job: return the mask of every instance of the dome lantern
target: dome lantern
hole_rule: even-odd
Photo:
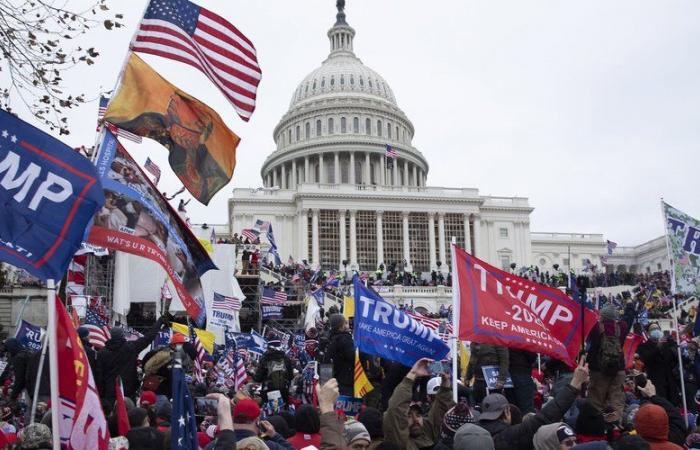
[[[344,10],[345,2],[344,0],[338,0],[336,5],[338,9],[338,12],[336,16],[336,22],[332,28],[328,31],[328,35],[330,42],[330,57],[344,55],[355,56],[353,50],[353,39],[355,35],[355,30],[346,23]]]

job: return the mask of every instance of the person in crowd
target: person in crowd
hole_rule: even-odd
[[[89,340],[89,329],[83,326],[79,327],[77,331],[85,352],[90,366],[93,371],[93,375],[97,380],[100,375],[96,374],[97,364],[97,351],[94,347]]]
[[[651,380],[647,380],[646,384],[638,388],[642,399],[642,403],[634,418],[634,423],[637,433],[647,441],[652,449],[663,450],[677,448],[664,446],[666,440],[679,447],[684,445],[688,432],[686,423],[679,411],[672,403],[662,396],[657,395],[656,387]],[[647,409],[640,415],[645,407],[651,407]]]
[[[288,404],[289,390],[290,384],[294,375],[291,360],[284,352],[280,350],[280,341],[276,339],[268,340],[268,350],[263,354],[252,380],[263,384],[262,396],[264,400],[267,400],[267,394],[272,391],[279,391],[284,402]]]
[[[341,314],[336,313],[329,316],[329,321],[331,329],[328,347],[326,355],[328,361],[332,361],[333,365],[333,376],[338,382],[341,395],[353,396],[355,356],[355,344],[349,326],[347,319]]]
[[[97,357],[97,371],[100,375],[97,386],[101,398],[105,406],[105,410],[111,411],[115,398],[115,380],[120,376],[125,396],[134,399],[139,385],[136,365],[139,353],[147,347],[153,340],[162,327],[168,324],[166,317],[162,315],[152,327],[145,332],[143,336],[134,341],[126,342],[123,329],[119,327],[111,328],[111,337],[106,343],[104,348],[99,351]]]
[[[269,421],[259,420],[261,409],[255,401],[246,398],[238,401],[233,409],[233,426],[235,433],[236,441],[239,442],[246,438],[260,435],[264,436],[266,445],[272,450],[280,450],[285,449],[292,450],[295,448],[277,432]]]
[[[537,359],[537,354],[524,350],[514,349],[508,349],[509,361],[508,368],[513,384],[513,388],[506,391],[508,399],[517,406],[523,414],[531,412],[535,412],[534,401],[536,387],[532,377],[532,369]]]
[[[443,383],[431,407],[427,418],[423,418],[421,409],[412,407],[411,404],[413,383],[417,377],[425,377],[429,375],[428,365],[431,360],[421,359],[416,362],[403,380],[394,391],[389,401],[387,410],[384,415],[383,426],[385,439],[399,445],[402,449],[415,450],[434,446],[438,441],[443,416],[454,404],[451,397],[451,383],[449,375],[443,373]]]
[[[592,404],[601,411],[608,406],[612,406],[616,412],[616,420],[621,419],[625,404],[623,388],[625,377],[625,362],[622,350],[628,329],[628,325],[619,320],[617,309],[612,305],[607,305],[601,309],[599,323],[590,330],[589,337],[590,346],[587,357],[591,373],[591,380],[589,388],[589,396]]]
[[[40,423],[34,423],[25,427],[20,434],[18,440],[19,447],[21,450],[30,449],[52,449],[52,430],[47,426]]]
[[[677,343],[669,336],[665,336],[657,322],[651,322],[647,328],[648,340],[639,345],[637,351],[644,365],[647,376],[655,387],[658,395],[664,397],[677,407],[680,403],[680,379],[677,374],[678,370]]]
[[[472,342],[470,345],[470,358],[467,370],[466,380],[475,379],[472,388],[475,403],[479,405],[487,394],[487,386],[482,369],[485,366],[497,366],[499,369],[499,374],[496,385],[496,390],[502,390],[509,375],[509,349],[505,347],[487,344]]]
[[[36,376],[28,370],[34,353],[23,347],[17,339],[13,337],[7,339],[4,343],[4,347],[9,356],[9,362],[8,367],[11,367],[14,374],[14,380],[10,388],[9,399],[15,401],[26,388],[29,396],[34,396],[31,387],[34,383],[29,383],[30,379],[33,381]]]
[[[375,450],[378,446],[384,442],[383,421],[382,413],[377,409],[373,407],[364,407],[357,416],[357,420],[363,424],[369,433],[371,440],[369,450]]]
[[[193,367],[193,362],[197,355],[197,351],[192,343],[188,342],[186,337],[181,333],[177,332],[173,332],[168,346],[158,349],[153,350],[145,355],[143,359],[144,379],[144,385],[147,390],[153,390],[157,396],[171,397],[171,390],[172,386],[171,377],[171,369],[174,352],[181,352],[181,362],[183,369],[188,373]]]
[[[588,382],[589,378],[588,366],[585,357],[581,357],[573,376],[570,384],[562,390],[536,414],[523,419],[522,423],[515,425],[511,424],[512,420],[510,409],[507,400],[503,395],[496,393],[485,397],[482,403],[481,414],[477,424],[487,430],[494,437],[494,445],[497,450],[531,449],[533,437],[539,428],[543,425],[561,421],[566,411],[570,408],[584,383]]]
[[[440,431],[440,439],[433,448],[433,450],[451,450],[454,446],[454,438],[456,433],[462,425],[475,422],[475,418],[469,408],[468,402],[465,399],[447,411],[443,418]]]
[[[452,448],[456,450],[494,450],[495,448],[493,438],[486,429],[471,423],[466,423],[457,430],[454,437],[454,444]]]
[[[574,432],[567,424],[560,422],[555,422],[555,423],[544,425],[539,428],[533,438],[533,442],[534,450],[557,450],[573,448],[577,442],[577,438]]]
[[[320,448],[321,441],[320,428],[320,416],[316,408],[310,405],[303,405],[296,409],[295,419],[296,433],[287,439],[296,450],[300,450],[311,445]]]

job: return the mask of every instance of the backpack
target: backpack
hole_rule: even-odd
[[[267,361],[266,365],[268,376],[268,391],[276,390],[283,391],[287,389],[286,368],[284,357],[280,355],[281,356],[276,356]]]
[[[620,342],[620,331],[619,324],[615,323],[615,336],[609,336],[605,334],[604,326],[600,323],[601,340],[598,355],[600,370],[604,375],[611,376],[615,375],[620,369],[620,358],[622,354],[622,348]]]

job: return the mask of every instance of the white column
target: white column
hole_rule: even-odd
[[[273,186],[275,186],[279,187],[277,170],[275,167],[272,171],[273,179]]]
[[[412,166],[412,170],[414,186],[419,186],[418,178],[418,174],[417,167],[414,163]]]
[[[297,183],[298,185],[297,166],[296,159],[292,159],[292,170],[291,183],[291,187],[296,190]]]
[[[439,257],[442,264],[440,269],[444,272],[447,271],[447,267],[448,265],[446,261],[445,236],[444,217],[444,213],[438,213],[438,228],[439,250]]]
[[[303,209],[298,212],[298,221],[299,241],[301,246],[300,250],[298,254],[302,260],[306,259],[308,262],[308,210]]]
[[[523,239],[525,264],[529,265],[533,263],[531,263],[532,253],[531,238],[529,226],[529,222],[530,221],[526,220],[522,222],[522,226]]]
[[[436,257],[435,238],[434,221],[435,213],[429,211],[428,216],[429,249],[430,263],[430,270],[436,270]]]
[[[325,175],[324,158],[323,153],[319,154],[319,177],[317,181],[319,183],[326,183],[327,181]]]
[[[380,159],[381,166],[380,171],[380,183],[381,185],[385,185],[387,184],[386,179],[387,172],[386,163],[386,156],[382,155]]]
[[[395,186],[399,186],[398,171],[398,158],[393,158],[392,162],[393,170],[393,183],[391,183]]]
[[[493,265],[497,267],[498,263],[496,256],[495,242],[494,225],[494,221],[489,219],[486,223],[487,227],[488,243],[489,252],[487,254],[488,256],[486,261]]]
[[[474,237],[475,247],[472,253],[473,255],[479,258],[483,258],[482,251],[483,246],[481,244],[481,224],[479,215],[474,215],[473,219],[474,229]]]
[[[377,267],[384,262],[383,249],[383,211],[376,211],[376,224],[377,246]]]
[[[312,260],[314,264],[320,264],[319,234],[319,209],[313,209],[312,212]]]
[[[285,163],[284,163],[280,165],[281,169],[281,185],[280,187],[284,189],[288,188],[286,181],[286,170]]]
[[[346,231],[345,225],[346,217],[346,210],[339,210],[339,225],[340,255],[339,268],[343,268],[342,261],[347,259]]]
[[[356,210],[350,210],[350,258],[351,264],[353,268],[357,268],[357,254],[356,217]]]
[[[349,177],[348,177],[350,185],[351,184],[356,184],[356,180],[355,173],[356,175],[355,166],[355,162],[354,153],[352,150],[350,153],[349,173]]]
[[[406,270],[409,270],[410,266],[410,254],[409,231],[409,221],[408,223],[409,216],[409,212],[403,212],[403,258],[407,261],[408,265]]]
[[[409,186],[409,163],[406,159],[404,162],[404,186]]]
[[[304,183],[309,183],[311,180],[309,173],[310,164],[309,163],[309,157],[305,155],[304,160],[304,178],[303,176]]]
[[[422,185],[422,169],[417,169],[417,175],[416,182],[418,187],[421,187]]]
[[[471,246],[471,242],[470,221],[470,214],[466,213],[468,214],[464,214],[464,233],[465,241],[464,248],[468,253],[473,254]]]
[[[335,152],[334,155],[334,170],[335,184],[340,184],[341,182],[340,163],[339,152]]]
[[[371,157],[369,152],[368,151],[365,155],[365,177],[364,184],[366,185],[370,185],[371,183]]]
[[[520,221],[516,220],[513,223],[513,237],[512,235],[513,242],[514,254],[513,258],[515,263],[519,266],[521,266],[525,264],[523,260],[523,251],[521,235],[520,231],[521,229],[521,225]]]

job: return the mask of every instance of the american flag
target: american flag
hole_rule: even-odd
[[[604,255],[602,255],[601,254],[600,259],[602,265],[607,265],[608,263],[608,256]]]
[[[232,387],[237,390],[244,385],[248,378],[245,367],[244,360],[247,350],[245,349],[237,349],[235,338],[229,337],[227,328],[225,335],[225,347],[226,345],[225,355],[220,358],[213,370],[216,378],[219,378],[228,388]]]
[[[201,383],[204,381],[203,364],[206,357],[206,351],[203,345],[199,339],[194,329],[190,324],[189,328],[190,340],[195,348],[197,355],[194,361],[194,367],[193,374],[194,378],[197,383]]]
[[[97,349],[103,348],[105,344],[110,337],[110,331],[108,325],[107,318],[98,311],[98,309],[92,306],[88,306],[86,310],[86,316],[84,325],[89,331],[88,339],[90,344]]]
[[[253,243],[259,240],[259,236],[260,232],[254,229],[244,229],[241,231],[241,235],[247,238],[248,238],[249,241]]]
[[[448,321],[444,321],[444,328],[442,325],[443,321],[436,319],[432,319],[423,315],[419,313],[415,313],[405,312],[412,318],[420,322],[427,328],[435,332],[440,338],[442,340],[447,343],[453,334],[453,328],[452,324]]]
[[[119,128],[112,124],[109,124],[109,126],[117,136],[122,137],[133,142],[140,143],[142,142],[142,137],[125,130]],[[101,96],[99,101],[98,114],[98,121],[101,121],[104,117],[109,101],[109,97]]]
[[[259,231],[262,232],[267,232],[270,228],[271,224],[272,223],[268,221],[264,221],[260,219],[257,219],[255,224],[254,225],[254,229]]]
[[[386,147],[386,157],[394,159],[397,158],[398,154],[396,150],[394,148],[387,144]]]
[[[161,171],[159,167],[149,158],[151,157],[147,157],[147,159],[144,165],[144,169],[151,173],[155,178],[155,183],[153,184],[157,185],[161,176]]]
[[[167,283],[167,280],[165,280],[161,288],[161,301],[170,300],[173,298]]]
[[[256,49],[250,40],[234,26],[217,14],[186,0],[151,0],[131,45],[132,50],[175,60],[196,67],[209,78],[232,104],[238,114],[244,121],[248,121],[255,108],[257,87],[261,79],[262,73],[257,60]]]
[[[264,287],[263,290],[262,297],[260,303],[268,305],[280,305],[284,304],[287,300],[287,295],[285,292],[277,291],[270,287]]]
[[[607,247],[607,251],[608,255],[612,255],[614,250],[617,246],[618,244],[612,241],[608,240],[606,241]]]
[[[226,311],[229,310],[238,311],[241,307],[241,302],[238,298],[226,296],[219,294],[215,292],[213,298],[212,308]]]

